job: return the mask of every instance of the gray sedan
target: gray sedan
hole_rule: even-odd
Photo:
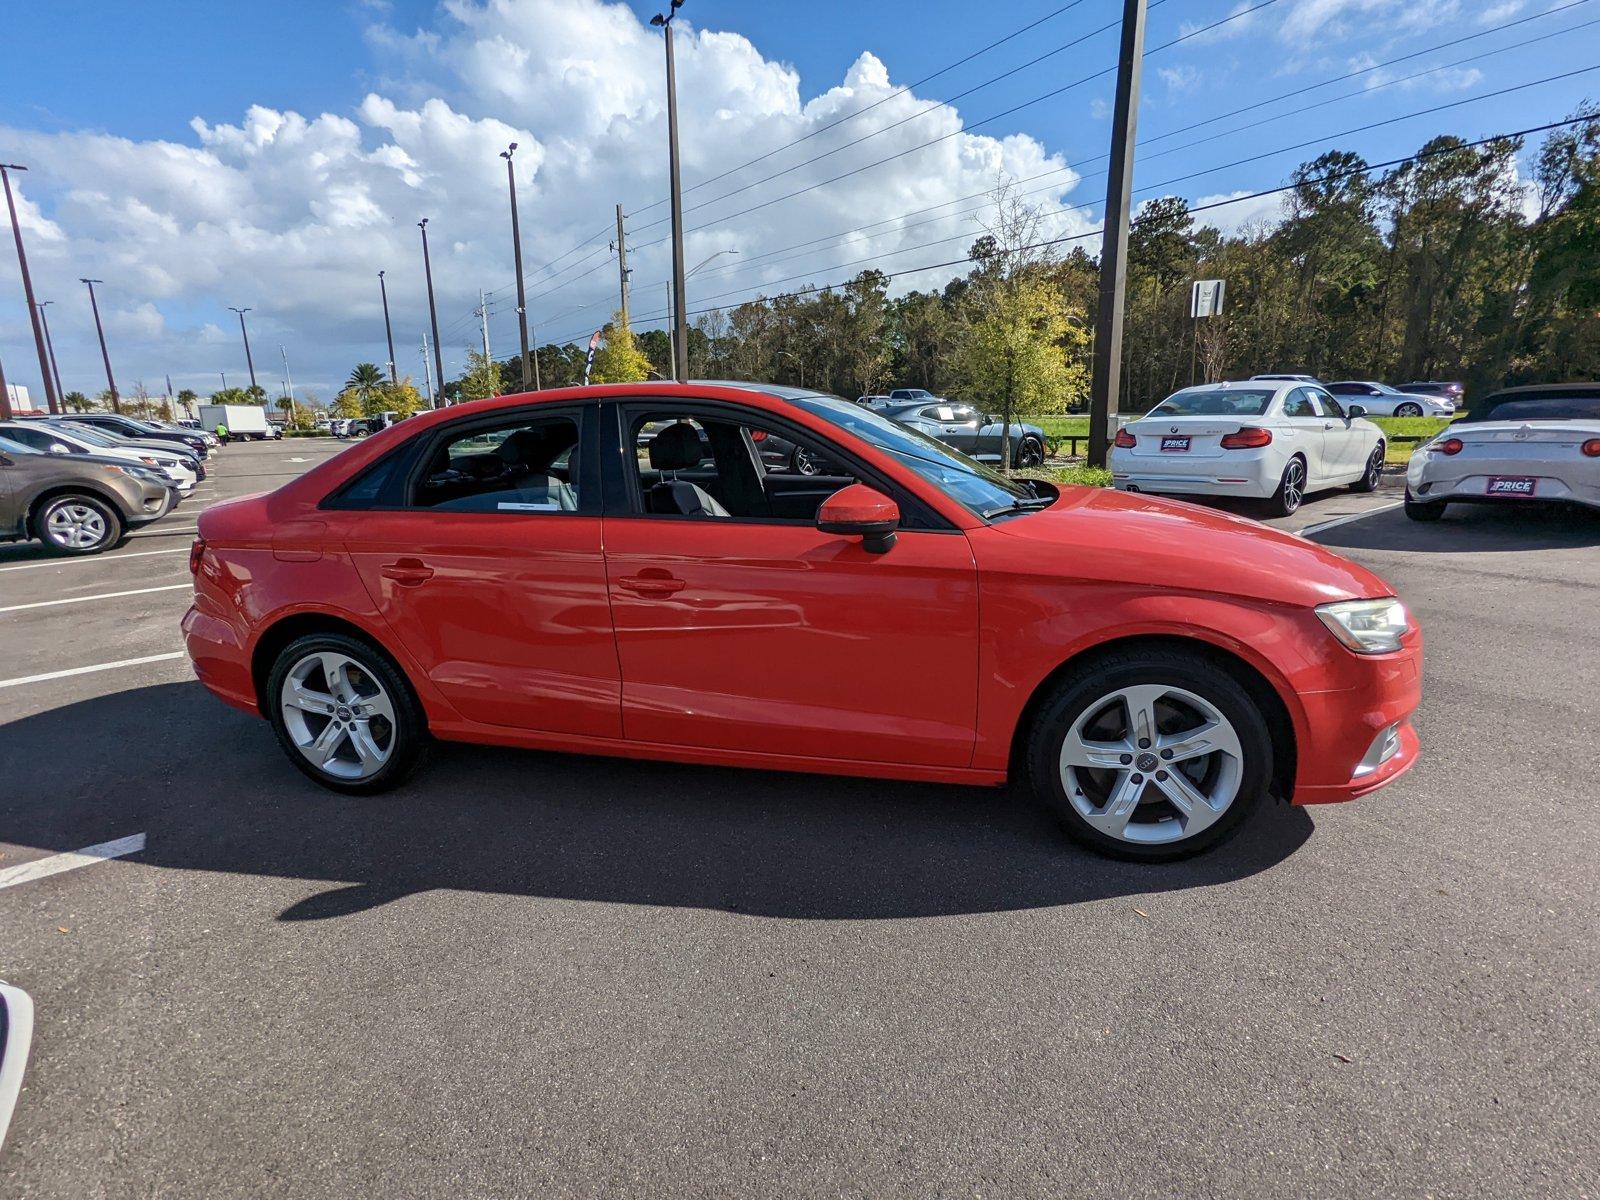
[[[981,462],[996,463],[1001,462],[1004,425],[996,416],[982,413],[972,405],[938,401],[932,404],[917,404],[886,410],[885,415],[900,423],[939,440]],[[1046,446],[1045,433],[1039,426],[1013,421],[1011,425],[1012,465],[1022,467],[1037,466],[1044,461]]]
[[[1600,383],[1528,386],[1506,389],[1487,398],[1472,416],[1455,422],[1413,454],[1407,468],[1405,515],[1420,521],[1438,520],[1451,503],[1526,503],[1532,500],[1579,504],[1600,510]]]

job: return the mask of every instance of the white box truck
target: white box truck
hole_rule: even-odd
[[[218,405],[202,404],[199,408],[199,419],[203,430],[215,433],[219,426],[226,426],[230,439],[266,440],[270,438],[281,437],[281,433],[268,422],[265,408],[257,405]]]

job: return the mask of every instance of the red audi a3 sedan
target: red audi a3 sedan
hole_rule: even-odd
[[[196,597],[182,624],[199,679],[225,702],[269,719],[291,763],[335,791],[374,793],[401,782],[435,739],[704,763],[988,786],[1020,774],[1076,838],[1106,853],[1147,860],[1177,858],[1222,841],[1267,793],[1302,804],[1349,800],[1387,784],[1412,765],[1419,748],[1409,718],[1420,696],[1421,635],[1382,578],[1301,538],[1179,501],[1005,478],[932,439],[840,398],[777,386],[647,383],[507,396],[427,413],[370,437],[274,492],[218,504],[202,515],[192,557]],[[832,474],[771,470],[759,450],[773,436],[805,449]]]

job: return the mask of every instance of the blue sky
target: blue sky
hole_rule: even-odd
[[[286,346],[297,380],[327,395],[357,359],[383,359],[375,271],[388,269],[399,342],[409,348],[425,328],[414,220],[430,216],[448,361],[463,359],[478,287],[491,292],[492,338],[503,356],[514,339],[500,146],[517,139],[534,320],[541,336],[580,337],[616,304],[604,238],[558,257],[609,224],[614,202],[639,211],[662,196],[659,41],[644,24],[656,6],[584,0],[461,0],[457,3],[126,4],[60,0],[8,8],[0,156],[26,161],[24,229],[68,389],[103,387],[78,275],[101,275],[119,384],[210,386],[218,371],[244,373],[229,304],[251,304],[258,369]],[[1028,186],[1061,234],[1094,228],[1099,219],[1110,75],[972,130],[973,124],[1113,64],[1117,0],[1085,0],[1055,16],[1061,0],[982,6],[944,2],[767,4],[688,0],[679,62],[686,121],[686,186],[720,173],[875,101],[877,109],[690,196],[691,204],[791,165],[796,169],[691,216],[691,259],[737,248],[693,282],[692,307],[848,276],[863,257],[890,271],[958,257],[978,229],[974,203],[945,208],[941,220],[895,217],[984,192],[998,178],[1058,173]],[[1476,102],[1472,97],[1599,64],[1600,0],[1281,0],[1147,59],[1135,187],[1203,200],[1276,186],[1326,144],[1380,160],[1401,156],[1440,131],[1476,137],[1560,118],[1600,89],[1600,70]],[[0,252],[0,350],[11,381],[39,385],[13,257]],[[648,325],[665,266],[659,207],[631,220],[638,312]],[[1150,48],[1249,6],[1232,0],[1164,0],[1150,12]],[[738,210],[942,135],[942,143],[748,215]],[[1040,17],[1038,27],[901,95],[892,93]],[[1472,40],[1324,87],[1322,81],[1474,34]],[[1272,200],[1221,210],[1224,225],[1273,216]],[[1280,95],[1252,113],[1166,139],[1159,135]],[[1459,107],[1339,138],[1329,135],[1465,99]],[[893,122],[904,123],[807,167],[794,164]],[[984,82],[1079,37],[1083,42],[987,86]],[[938,271],[904,278],[902,286],[937,284]]]

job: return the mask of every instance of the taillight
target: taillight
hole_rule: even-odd
[[[1594,438],[1586,440],[1582,445],[1581,450],[1585,456],[1594,457],[1600,457],[1600,438]]]
[[[1133,448],[1137,446],[1137,441],[1136,437],[1125,429],[1119,429],[1114,438],[1114,446],[1121,448]]]
[[[189,568],[192,574],[197,574],[203,557],[206,546],[204,539],[196,538],[191,546],[189,560]]]
[[[1437,444],[1431,448],[1435,452],[1447,455],[1454,455],[1459,453],[1465,448],[1462,439],[1452,437]]]
[[[1225,449],[1259,448],[1269,445],[1273,439],[1271,431],[1260,427],[1244,426],[1232,433],[1222,436],[1220,446]]]

